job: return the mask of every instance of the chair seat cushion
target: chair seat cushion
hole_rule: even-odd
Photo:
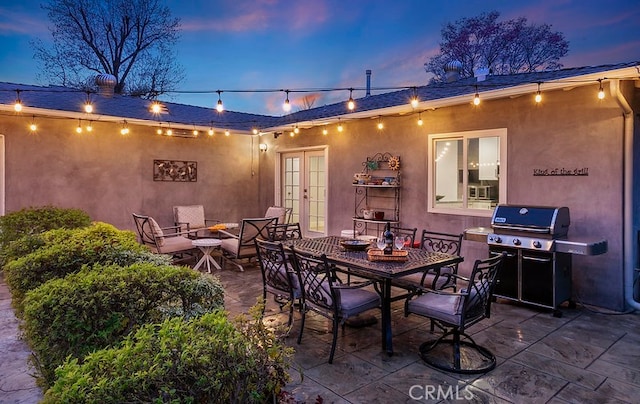
[[[459,295],[433,293],[427,292],[409,301],[407,307],[409,312],[430,318],[436,319],[451,325],[461,325],[461,313],[463,297]]]
[[[182,236],[176,236],[174,237],[164,237],[164,242],[157,252],[165,254],[168,254],[180,251],[195,249],[192,243],[193,240]]]
[[[341,317],[347,318],[358,314],[370,309],[376,308],[380,306],[380,298],[378,294],[369,290],[359,289],[342,289],[339,291],[340,295]]]
[[[277,271],[276,279],[271,281],[272,285],[267,284],[267,291],[273,293],[277,293],[288,292],[285,287],[288,283],[286,279],[287,275],[286,271],[283,267],[279,267]],[[290,274],[290,280],[294,298],[297,299],[302,297],[302,292],[299,284],[299,280],[291,268],[289,268]],[[270,275],[273,277],[275,275]]]

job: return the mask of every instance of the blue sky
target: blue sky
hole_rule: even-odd
[[[255,0],[167,0],[167,4],[175,17],[181,18],[182,31],[177,51],[180,63],[184,66],[186,77],[179,86],[180,92],[163,97],[168,101],[214,108],[217,100],[216,90],[300,89],[366,87],[366,69],[372,70],[372,87],[400,87],[426,84],[429,78],[422,65],[439,49],[440,31],[445,23],[495,10],[501,13],[500,19],[526,18],[531,23],[552,25],[553,30],[562,32],[569,43],[569,54],[561,60],[565,67],[607,64],[640,60],[640,2],[636,0],[583,1],[563,0],[516,1],[487,0],[483,1],[377,0]],[[46,14],[39,6],[43,1],[25,0],[0,4],[0,81],[28,84],[49,84],[36,81],[36,62],[29,42],[37,37],[48,42],[50,36]],[[284,93],[222,93],[226,109],[281,116]],[[344,100],[350,95],[346,92],[322,92],[314,107]],[[302,94],[291,93],[290,98],[294,110],[300,108]],[[190,91],[212,91],[214,94],[185,94]],[[365,92],[354,92],[354,98],[363,97]]]

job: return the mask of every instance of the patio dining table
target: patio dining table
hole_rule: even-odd
[[[392,280],[409,274],[431,270],[436,271],[443,267],[463,261],[462,257],[443,253],[433,252],[409,247],[406,261],[369,261],[367,251],[356,251],[346,250],[341,246],[340,242],[349,238],[334,236],[326,236],[318,238],[308,238],[290,241],[296,251],[318,257],[325,254],[329,262],[341,267],[346,267],[350,273],[366,279],[370,279],[378,282],[380,286],[378,292],[381,298],[381,315],[382,347],[389,355],[393,355],[391,320],[391,304],[393,300],[391,294]]]

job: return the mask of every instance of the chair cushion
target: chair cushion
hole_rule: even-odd
[[[227,238],[221,239],[221,248],[226,251],[234,255],[236,254],[238,250],[239,240],[236,238],[229,237],[231,238]]]
[[[369,290],[359,289],[339,289],[341,315],[343,318],[347,318],[380,306],[380,298],[378,294]]]
[[[286,212],[285,208],[281,207],[269,207],[266,212],[264,217],[266,218],[270,218],[277,217],[278,219],[278,223],[282,224],[286,223],[285,217],[286,213]]]
[[[302,295],[298,277],[294,273],[292,268],[287,264],[289,272],[291,270],[290,276],[290,280],[293,291],[294,298],[297,299],[301,297]],[[278,276],[277,274],[278,281],[273,282],[275,283],[280,284],[286,284],[287,271],[282,266],[277,269]],[[267,290],[273,293],[276,292],[287,292],[289,291],[283,290],[279,287],[275,287],[267,284]]]
[[[188,223],[191,230],[205,227],[205,220],[204,209],[202,205],[191,205],[189,206],[178,206],[174,207],[174,211],[176,223]]]
[[[427,292],[413,299],[408,302],[408,312],[426,317],[436,319],[448,324],[457,326],[461,325],[461,313],[463,297],[459,295],[431,293]]]
[[[156,242],[158,246],[162,246],[164,243],[164,234],[161,228],[158,224],[153,218],[149,217],[149,221],[151,229],[152,232],[156,239]]]
[[[174,237],[164,237],[164,241],[158,252],[160,253],[167,254],[174,253],[180,251],[190,250],[195,248],[192,243],[193,240],[182,236],[176,236]]]

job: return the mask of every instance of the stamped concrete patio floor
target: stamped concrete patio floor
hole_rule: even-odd
[[[427,320],[415,315],[404,318],[403,301],[394,303],[392,312],[394,355],[389,357],[381,351],[379,311],[377,324],[358,328],[347,326],[344,331],[340,330],[333,364],[327,364],[331,340],[330,322],[320,316],[309,313],[301,345],[296,344],[301,316],[296,312],[293,328],[284,342],[295,349],[294,366],[290,372],[292,380],[286,388],[296,402],[303,403],[345,403],[458,402],[509,403],[636,403],[640,394],[640,314],[604,314],[579,306],[575,309],[561,308],[563,316],[557,319],[549,312],[501,301],[492,305],[492,316],[467,330],[478,343],[490,349],[499,359],[495,369],[483,375],[459,375],[436,370],[423,363],[418,354],[419,344],[440,334],[431,334]],[[26,364],[29,351],[17,337],[17,322],[10,307],[10,298],[4,282],[0,283],[0,403],[36,403],[41,397]],[[225,306],[232,315],[247,311],[261,295],[261,276],[258,267],[248,266],[241,272],[229,265],[217,273],[225,288]],[[269,297],[264,321],[276,328],[286,323],[288,313],[281,313],[277,304]]]

